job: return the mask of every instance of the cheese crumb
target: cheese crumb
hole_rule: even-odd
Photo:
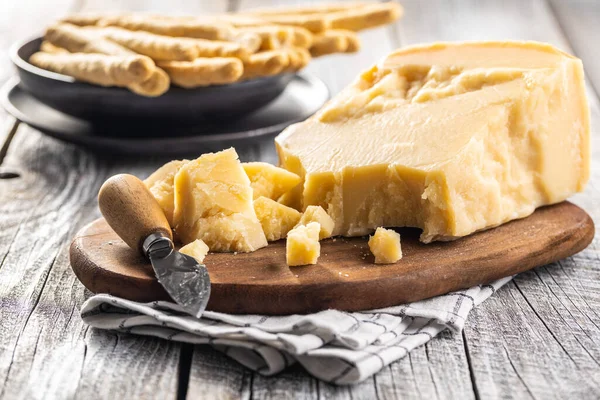
[[[253,204],[256,215],[261,224],[266,237],[268,241],[275,241],[286,237],[287,233],[297,224],[301,217],[300,212],[277,202],[271,199],[262,196],[254,200]]]
[[[335,224],[333,220],[321,206],[316,206],[308,206],[302,215],[298,224],[299,225],[306,225],[311,222],[316,222],[320,224],[320,228],[319,237],[320,240],[331,237]]]
[[[294,266],[316,264],[319,256],[320,256],[320,245],[319,240],[320,224],[316,222],[312,222],[305,226],[301,225],[288,232],[286,246],[286,261],[288,266]]]
[[[196,259],[200,263],[202,263],[206,255],[209,251],[209,247],[200,239],[197,239],[192,242],[180,248],[179,252],[191,256]]]
[[[382,227],[378,227],[372,237],[370,237],[368,244],[371,251],[375,257],[375,264],[388,264],[396,262],[402,258],[401,241],[400,234],[390,229],[386,229]]]

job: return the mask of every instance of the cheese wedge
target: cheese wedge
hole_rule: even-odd
[[[165,164],[148,177],[144,182],[158,202],[162,209],[171,227],[173,227],[174,199],[174,179],[175,175],[182,165],[188,162],[188,160],[175,160]]]
[[[275,200],[296,186],[301,183],[301,178],[297,175],[286,170],[264,162],[248,162],[242,164],[244,169],[250,180],[253,191],[253,197],[256,199],[262,196]]]
[[[235,149],[231,148],[220,152],[205,154],[181,167],[175,176],[174,183],[174,219],[175,230],[182,243],[186,244],[198,239],[203,240],[213,252],[252,252],[267,245],[267,241],[253,208],[250,182],[242,167]]]
[[[467,42],[436,44],[410,47],[394,52],[363,74],[312,118],[288,128],[275,139],[281,165],[303,178],[303,183],[287,195],[286,203],[298,207],[321,205],[335,221],[334,235],[356,236],[366,234],[380,226],[406,226],[422,228],[421,241],[450,240],[529,215],[539,206],[556,203],[583,189],[589,177],[590,161],[590,123],[581,61],[549,45],[532,42]]]
[[[196,239],[196,240],[180,248],[179,252],[193,257],[200,263],[202,263],[205,257],[209,253],[209,248],[201,239]]]
[[[333,220],[326,212],[322,207],[318,206],[308,206],[302,215],[298,223],[300,225],[306,225],[312,222],[318,222],[320,225],[319,239],[321,240],[326,238],[331,237],[333,230],[335,225]]]
[[[375,264],[388,264],[396,262],[402,258],[401,241],[400,234],[392,230],[379,227],[376,230],[374,235],[370,237],[368,242],[369,248],[375,258]]]
[[[320,227],[317,222],[312,222],[307,225],[301,225],[288,232],[286,244],[286,262],[288,266],[294,266],[316,264],[320,254],[320,250],[319,235]]]
[[[268,198],[264,197],[260,197],[254,201],[254,207],[257,217],[261,224],[263,230],[268,241],[275,241],[286,237],[287,233],[297,224],[301,217],[301,213],[294,209],[286,206]]]

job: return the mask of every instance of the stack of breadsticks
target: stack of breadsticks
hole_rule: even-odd
[[[186,88],[233,83],[237,81],[299,71],[309,63],[311,58],[334,53],[351,53],[359,50],[360,42],[355,32],[393,22],[401,16],[402,9],[396,2],[383,3],[344,3],[309,7],[256,10],[245,13],[205,16],[164,16],[141,14],[100,15],[80,14],[70,15],[47,29],[40,51],[31,56],[30,62],[38,67],[74,77],[79,80],[99,85],[123,87],[143,96],[159,96],[167,91],[171,83]]]

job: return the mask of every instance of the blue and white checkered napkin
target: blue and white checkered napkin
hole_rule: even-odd
[[[431,340],[445,328],[457,332],[461,330],[471,309],[485,300],[512,278],[508,277],[489,284],[447,294],[418,302],[360,313],[329,310],[309,315],[271,316],[251,315],[232,315],[206,311],[200,319],[189,316],[176,304],[168,302],[137,303],[105,294],[98,294],[88,299],[82,306],[81,315],[84,321],[93,327],[120,331],[197,344],[209,344],[251,369],[265,375],[276,374],[297,361],[312,375],[322,380],[338,384],[352,384],[368,378],[389,364],[404,357],[413,349]]]

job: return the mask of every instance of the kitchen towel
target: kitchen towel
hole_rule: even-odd
[[[91,297],[83,304],[81,311],[82,320],[93,327],[156,337],[195,344],[209,344],[249,368],[265,375],[274,375],[298,361],[310,374],[325,381],[337,384],[350,384],[362,381],[391,363],[406,356],[411,350],[431,340],[445,328],[457,332],[461,331],[471,309],[481,303],[513,278],[509,277],[494,282],[408,304],[363,312],[348,312],[328,310],[308,315],[273,316],[251,315],[235,315],[206,311],[200,319],[188,315],[176,304],[162,301],[139,303],[105,294],[98,294]]]

